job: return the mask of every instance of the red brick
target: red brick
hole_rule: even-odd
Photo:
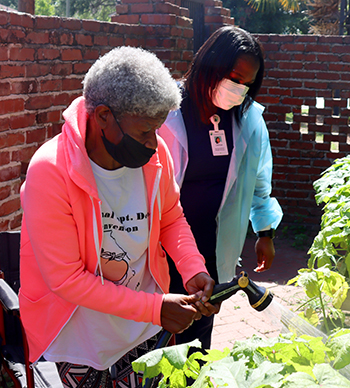
[[[332,50],[330,51],[334,52],[332,53],[349,54],[349,47],[346,45],[335,45],[331,47]],[[329,47],[331,46],[326,46]]]
[[[100,31],[101,25],[102,23],[97,21],[89,20],[82,20],[82,27],[85,31],[98,32]]]
[[[77,44],[81,46],[92,46],[93,42],[92,40],[92,36],[84,34],[76,34],[75,37]]]
[[[274,70],[268,70],[267,73],[267,77],[271,78],[282,79],[290,79],[291,74],[292,73],[288,71]]]
[[[52,105],[55,106],[68,106],[71,100],[70,96],[68,93],[64,93],[62,92],[61,94],[57,94],[53,96],[52,97]]]
[[[55,122],[59,122],[61,118],[61,110],[53,110],[51,111],[41,112],[37,114],[36,118],[38,123],[41,124],[51,123]],[[39,141],[36,137],[35,131],[31,131],[27,132],[27,143],[37,142],[45,140],[44,139],[43,137],[42,139],[40,134],[40,139]],[[39,132],[42,133],[42,129],[40,129]],[[36,139],[33,138],[35,137]]]
[[[176,70],[183,72],[186,72],[188,68],[188,64],[185,62],[177,62],[176,65]]]
[[[74,74],[81,74],[85,75],[89,69],[91,67],[92,63],[76,63],[75,65],[74,63],[73,70]]]
[[[85,52],[84,53],[84,60],[89,60],[91,59],[95,61],[95,60],[99,58],[100,54],[99,50],[95,49],[96,48],[87,47]],[[107,38],[106,41],[107,43]],[[94,44],[96,44],[95,42]]]
[[[116,13],[119,14],[127,14],[129,9],[129,6],[126,4],[116,4]]]
[[[336,71],[341,73],[344,72],[350,72],[350,64],[340,63],[334,64],[330,63],[329,66],[329,71]]]
[[[10,82],[6,81],[4,82],[0,82],[0,96],[7,96],[11,94],[11,86]]]
[[[12,78],[21,77],[25,76],[25,66],[23,65],[1,65],[0,68],[0,79],[7,78]]]
[[[74,40],[74,37],[72,33],[63,33],[60,37],[60,44],[63,45],[72,45]]]
[[[60,133],[62,129],[62,124],[53,124],[47,128],[47,137],[50,138],[51,138]]]
[[[6,132],[0,135],[0,149],[3,148],[19,145],[23,144],[25,139],[24,140],[24,136],[22,133],[18,133]]]
[[[36,117],[34,113],[30,114],[22,112],[19,113],[21,114],[15,115],[11,115],[10,120],[10,128],[14,130],[16,129],[29,127],[34,125],[35,123]]]
[[[9,197],[11,193],[11,186],[2,186],[4,187],[0,187],[0,201],[1,201]],[[0,157],[1,159],[1,155],[0,153]]]
[[[309,97],[313,97],[315,96],[315,92],[314,90],[302,89],[294,89],[292,90],[293,94],[292,93],[293,97],[299,97],[304,98]]]
[[[94,46],[107,46],[108,42],[108,36],[104,36],[100,35],[102,36],[94,36]]]
[[[17,47],[11,47],[9,51],[10,52],[9,59],[12,61],[25,61],[27,60],[32,61],[34,60],[34,56],[35,50],[31,48]]]
[[[10,153],[7,151],[4,151],[0,152],[0,166],[3,166],[9,163],[10,161]]]
[[[50,92],[60,90],[62,90],[62,79],[52,79],[50,80],[42,80],[40,84],[40,91],[43,92]]]
[[[12,199],[2,203],[0,206],[0,217],[2,217],[8,215],[17,211],[20,209],[20,199],[18,195],[17,198]],[[0,173],[0,180],[1,178],[1,171]]]
[[[51,67],[51,74],[54,75],[58,75],[64,77],[68,76],[68,75],[72,74],[72,70],[73,68],[72,63],[56,63],[52,66]]]
[[[70,19],[61,19],[61,23],[63,28],[71,30],[80,30],[82,26],[82,21],[78,19],[68,18]]]
[[[36,23],[35,25],[37,29],[46,29],[44,30],[51,29],[59,29],[61,22],[62,19],[58,17],[53,16],[49,17],[45,16],[36,16]]]
[[[138,14],[149,13],[153,13],[153,5],[150,3],[142,3],[138,4],[132,4],[128,7],[130,7],[130,14]],[[158,12],[163,12],[159,10]],[[164,6],[164,3],[163,4]]]
[[[260,95],[259,98],[259,102],[261,102],[263,104],[278,104],[280,99],[278,98],[280,97],[264,96]]]
[[[38,44],[45,44],[49,43],[49,33],[47,32],[38,32],[32,31],[34,32],[29,33],[26,37],[27,42]]]
[[[116,15],[118,16],[114,16],[113,19],[114,22],[132,24],[138,24],[140,20],[140,16],[138,15]]]
[[[305,81],[305,88],[316,89],[327,89],[328,85],[327,83],[318,81]]]
[[[60,51],[59,49],[49,48],[41,48],[39,49],[38,50],[38,60],[49,60],[58,59],[60,56]]]
[[[19,26],[23,28],[26,28],[31,29],[34,27],[34,23],[35,19],[34,17],[28,14],[18,13],[9,13],[9,21],[10,25],[15,26]]]
[[[124,25],[124,26],[126,29],[126,34],[130,36],[130,35],[134,35],[140,37],[142,40],[145,34],[145,26],[130,24],[132,25]],[[163,35],[164,27],[162,26],[161,25],[159,29],[157,26],[157,34],[161,35],[162,36]]]
[[[340,79],[340,77],[339,73],[333,72],[317,72],[316,74],[316,78],[319,79],[332,80],[336,80]]]
[[[26,67],[26,76],[29,77],[41,77],[49,74],[50,72],[50,66],[49,64],[31,63],[33,64],[28,64]]]
[[[1,219],[0,217],[0,231],[5,231],[9,230],[9,224],[10,224],[9,220]]]
[[[12,152],[12,161],[16,162],[17,161],[22,162],[20,161],[30,160],[38,148],[38,145],[32,146],[33,145],[25,147],[24,147]],[[41,144],[43,141],[45,140],[41,140]]]
[[[139,47],[140,45],[142,48],[145,44],[145,39],[131,38],[126,38],[125,41],[125,45],[135,47]]]
[[[17,215],[10,221],[10,230],[13,230],[20,229],[22,220],[22,213],[21,213]]]
[[[82,50],[69,48],[70,49],[63,49],[61,55],[62,60],[65,61],[69,61],[82,60],[82,55],[81,51]]]
[[[167,25],[175,25],[176,23],[176,17],[175,15],[159,14],[144,14],[140,15],[140,20],[142,24]]]
[[[11,165],[0,168],[0,182],[4,182],[16,179],[20,177],[20,164],[16,163],[18,164]]]
[[[326,53],[330,52],[331,45],[327,44],[328,45],[309,44],[311,45],[306,45],[306,52],[313,52],[318,53],[316,52]]]
[[[304,67],[306,71],[307,70],[322,71],[327,71],[328,69],[328,68],[327,64],[323,63],[306,63]]]
[[[320,62],[327,62],[325,63],[333,62],[337,62],[339,61],[339,57],[330,53],[326,54],[318,53],[317,56],[317,61]]]
[[[168,14],[166,13],[172,14],[184,16],[185,15],[181,15],[181,8],[175,5],[176,4],[166,3],[156,3],[155,6],[155,13],[163,13]]]
[[[24,100],[21,98],[15,98],[11,99],[7,99],[2,101],[0,105],[0,114],[7,114],[22,111],[24,108]]]
[[[35,109],[36,110],[50,107],[52,104],[52,99],[51,95],[42,95],[40,96],[31,96],[25,103],[25,109],[31,110]]]
[[[306,48],[304,44],[287,43],[281,45],[280,48],[281,51],[292,52],[296,51],[303,52],[307,52]],[[310,51],[312,51],[311,49]]]
[[[8,16],[7,12],[4,12],[0,11],[0,25],[6,25],[8,22],[8,18],[7,14]]]
[[[7,131],[10,127],[10,123],[9,125],[10,120],[8,115],[7,117],[1,117],[0,120],[0,132],[2,132]]]

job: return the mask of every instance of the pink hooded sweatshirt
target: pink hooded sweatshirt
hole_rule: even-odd
[[[100,253],[102,241],[102,219],[97,188],[85,146],[87,115],[85,108],[84,97],[75,99],[64,113],[65,123],[60,134],[43,145],[34,155],[29,166],[26,180],[21,189],[21,199],[24,212],[21,234],[21,268],[20,310],[29,345],[31,362],[37,361],[63,328],[79,305],[105,313],[136,321],[151,322],[156,325],[161,325],[162,295],[135,291],[121,285],[117,286],[97,275],[100,263]],[[143,168],[150,212],[149,223],[150,232],[148,252],[148,265],[152,276],[164,293],[168,293],[170,280],[164,247],[173,259],[185,283],[199,272],[207,273],[203,258],[199,253],[179,201],[179,189],[173,176],[173,165],[169,152],[162,139],[158,138],[158,150]]]

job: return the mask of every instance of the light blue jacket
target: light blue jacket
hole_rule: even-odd
[[[282,210],[277,200],[270,197],[272,173],[272,157],[268,131],[262,115],[264,108],[259,104],[254,102],[243,116],[240,127],[233,116],[233,136],[234,148],[232,153],[223,196],[217,216],[217,237],[216,250],[218,275],[220,283],[232,280],[235,275],[235,269],[243,248],[250,218],[254,232],[270,227],[276,229],[282,218]],[[188,161],[188,148],[186,130],[181,112],[177,110],[169,113],[165,122],[158,131],[159,135],[163,137],[168,146],[173,158],[177,183],[181,186],[183,181]]]

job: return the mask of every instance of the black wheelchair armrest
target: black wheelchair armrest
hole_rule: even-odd
[[[0,301],[6,311],[19,316],[19,302],[17,294],[14,291],[6,282],[4,279],[0,279]]]

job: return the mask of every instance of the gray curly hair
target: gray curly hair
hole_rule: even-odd
[[[167,114],[170,110],[174,110],[179,108],[181,101],[181,93],[176,82],[172,77],[169,71],[159,59],[152,53],[141,48],[123,46],[112,50],[98,59],[92,66],[84,77],[83,86],[83,94],[85,98],[85,103],[88,114],[92,113],[98,105],[102,104],[108,106],[118,116],[125,114],[153,117],[163,114]]]

